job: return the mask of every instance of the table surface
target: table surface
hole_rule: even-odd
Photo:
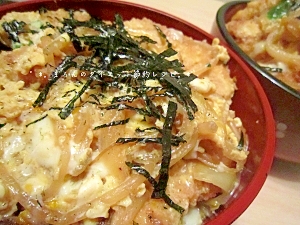
[[[274,159],[272,168],[263,187],[256,198],[248,208],[232,225],[283,225],[281,224],[293,225],[300,224],[300,162],[299,164],[278,159]],[[199,27],[207,32],[212,34],[217,37],[221,38],[215,20],[217,10],[225,3],[231,0],[191,0],[187,1],[177,0],[149,0],[145,1],[139,0],[124,0],[126,1],[145,5],[168,13],[183,19]]]
[[[284,224],[291,225],[296,225],[300,224],[300,163],[294,163],[275,158],[271,170],[263,187],[256,198],[248,208],[232,225],[280,225]],[[199,27],[207,32],[212,34],[217,37],[221,38],[215,22],[216,11],[225,3],[231,0],[190,0],[186,1],[180,0],[149,0],[145,1],[139,0],[123,0],[126,1],[141,4],[163,11],[183,19]],[[23,0],[14,0],[18,2]]]

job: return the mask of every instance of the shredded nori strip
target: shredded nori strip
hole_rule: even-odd
[[[143,168],[138,164],[136,164],[129,162],[125,162],[125,163],[130,169],[134,170],[138,173],[144,176],[149,181],[152,186],[156,186],[157,184],[156,180],[152,177],[148,171]]]
[[[86,57],[85,61],[79,64],[75,59],[78,56],[67,56],[55,70],[51,75],[47,84],[42,90],[33,105],[35,107],[42,106],[46,99],[49,91],[53,84],[65,74],[71,67],[87,74],[86,81],[79,91],[71,90],[76,93],[67,104],[61,108],[52,106],[51,109],[56,109],[60,110],[59,115],[61,119],[65,119],[71,114],[75,107],[79,107],[87,103],[96,104],[100,110],[133,110],[137,113],[145,117],[153,117],[157,119],[164,119],[164,124],[163,129],[151,128],[148,130],[155,129],[159,132],[157,137],[153,138],[145,137],[134,137],[124,138],[120,137],[116,142],[125,144],[130,142],[143,143],[157,143],[162,145],[162,161],[158,181],[151,177],[148,171],[137,165],[127,162],[126,163],[130,168],[145,176],[154,187],[152,198],[161,198],[171,207],[183,214],[184,209],[173,202],[165,192],[167,186],[169,175],[169,169],[171,157],[171,146],[177,146],[185,141],[183,137],[172,134],[172,127],[176,116],[177,104],[172,100],[175,100],[184,106],[190,120],[194,119],[194,114],[197,110],[197,106],[193,101],[191,97],[191,90],[188,83],[197,77],[193,74],[185,75],[182,63],[178,60],[168,60],[168,58],[177,54],[168,40],[166,36],[159,27],[155,25],[158,34],[167,42],[168,48],[160,54],[141,48],[140,44],[146,42],[152,44],[156,42],[146,36],[135,37],[131,37],[125,29],[122,17],[118,14],[115,15],[115,19],[112,24],[107,24],[97,18],[92,17],[86,21],[79,21],[74,18],[73,14],[73,10],[69,10],[70,17],[61,21],[63,26],[58,28],[60,32],[68,34],[79,56]],[[122,88],[127,88],[127,94],[115,97],[108,103],[101,105],[101,100],[111,88],[122,90]],[[85,27],[92,28],[100,33],[96,35],[79,36],[73,31],[78,27]],[[163,116],[161,106],[156,104],[155,99],[159,97],[165,97],[169,103],[166,117]],[[81,97],[87,90],[99,88],[99,93],[89,95],[95,101],[82,101]],[[129,118],[124,120],[114,121],[95,127],[95,130],[106,127],[125,124],[129,122]],[[159,86],[155,87],[145,85],[147,80],[155,80],[159,82]],[[92,56],[86,56],[81,52],[85,49],[89,50]],[[137,108],[130,105],[135,101],[142,102]],[[127,63],[120,64],[118,60],[125,60]],[[147,129],[141,130],[137,129],[136,132],[145,132]],[[70,91],[64,94],[70,94]]]
[[[163,117],[152,101],[154,97],[162,96],[175,97],[178,101],[182,102],[188,113],[189,119],[193,119],[193,113],[197,111],[197,107],[190,97],[191,93],[188,83],[197,77],[192,75],[188,76],[184,75],[183,65],[177,60],[169,61],[167,58],[176,54],[170,43],[167,50],[159,54],[146,50],[140,47],[140,43],[132,38],[127,32],[124,27],[123,21],[121,15],[115,14],[115,20],[111,26],[98,19],[93,17],[87,21],[77,21],[73,16],[73,11],[70,9],[70,18],[62,20],[63,27],[59,31],[68,33],[75,48],[79,53],[84,45],[94,53],[81,67],[71,60],[75,57],[68,56],[54,72],[51,76],[46,86],[38,98],[33,105],[34,107],[42,105],[45,100],[51,86],[71,67],[84,70],[89,71],[94,80],[100,82],[103,91],[109,87],[114,87],[121,88],[120,83],[131,85],[135,97],[121,96],[113,99],[112,103],[126,101],[131,102],[139,98],[144,100],[145,104],[145,108],[143,114],[159,118]],[[92,82],[89,80],[81,91],[77,93],[71,101],[64,107],[59,115],[63,119],[70,115],[75,106],[76,101],[89,87]],[[100,32],[100,35],[88,36],[77,36],[74,32],[75,28],[80,26],[92,28]],[[159,88],[147,87],[144,84],[146,79],[157,79],[163,87],[159,87],[163,91],[159,93],[156,92]],[[120,59],[128,59],[130,62],[124,65],[119,65],[114,63]],[[141,38],[143,42],[155,43],[153,41],[142,36]],[[160,29],[156,26],[158,33],[168,41],[166,37]],[[92,61],[95,57],[100,59],[96,64]],[[150,96],[149,93],[151,90],[155,92]],[[172,77],[169,71],[173,71]]]
[[[242,131],[241,134],[239,142],[237,148],[238,150],[242,151],[244,147],[244,134]]]
[[[166,37],[166,36],[160,28],[156,25],[155,26],[155,27],[161,37],[163,37],[163,40],[164,38],[167,42],[168,46],[168,48],[170,48],[172,47],[172,45],[168,40]]]
[[[49,115],[47,114],[38,119],[34,121],[27,124],[26,123],[26,127],[31,126],[29,125],[35,124],[35,123],[44,119]]]
[[[113,121],[109,123],[103,124],[95,127],[94,130],[95,130],[106,127],[121,125],[125,124],[129,122],[129,118],[128,118],[124,120]]]
[[[97,95],[93,94],[91,94],[90,97],[91,97],[96,101],[98,105],[100,105],[100,101]]]
[[[132,142],[139,143],[157,143],[162,144],[162,138],[118,138],[116,142],[117,143],[121,143],[123,144]],[[175,136],[176,138],[174,139],[173,137],[170,141],[172,146],[179,146],[180,142],[181,143],[186,141],[180,137]]]
[[[160,129],[156,127],[151,127],[143,129],[137,128],[135,131],[138,133],[140,133],[153,130],[155,131],[159,131],[157,132],[162,133],[162,129]],[[178,143],[178,145],[181,141],[182,143],[186,142],[184,138],[183,137],[184,135],[179,136],[175,135],[172,135],[172,143],[174,143],[174,141]]]
[[[178,83],[177,80],[176,80],[168,74],[167,73],[164,77],[164,78],[168,83],[172,85],[173,88],[175,88],[174,92],[175,91],[179,93],[178,96],[180,100],[186,107],[187,112],[190,120],[193,120],[194,118],[193,113],[197,111],[197,107],[196,105],[191,98],[189,90],[187,89],[183,86]]]
[[[118,138],[116,142],[116,143],[120,143],[123,144],[132,142],[147,143],[161,143],[161,138]]]
[[[6,123],[2,123],[4,124],[0,124],[0,129],[6,125]]]
[[[124,95],[122,96],[114,97],[112,100],[111,104],[112,102],[112,104],[118,102],[125,102],[123,101],[129,102],[133,102],[136,98],[137,100],[138,96],[128,95]]]
[[[112,109],[123,110],[127,109],[135,111],[140,114],[146,116],[151,116],[148,112],[148,111],[142,108],[140,108],[132,107],[132,106],[121,103],[117,104],[116,104],[103,107],[99,107],[102,109],[110,110]]]
[[[55,28],[53,25],[48,22],[46,22],[46,24],[41,26],[40,29],[45,30],[43,29],[50,28]]]
[[[152,195],[153,198],[162,198],[163,193],[165,193],[165,191],[169,177],[169,172],[168,174],[171,157],[171,150],[172,128],[174,120],[175,120],[177,108],[177,104],[171,101],[170,101],[168,105],[168,108],[167,113],[163,127],[162,134],[162,158],[161,167],[159,173],[159,179],[158,183],[155,187],[154,191]]]
[[[77,92],[76,93],[72,99],[62,108],[59,114],[60,118],[62,119],[66,119],[72,112],[75,106],[75,103],[80,97],[88,88],[92,82],[93,81],[93,77],[89,77],[89,78],[82,88],[82,89]]]
[[[74,57],[75,56],[66,56],[65,58],[60,64],[53,72],[50,77],[48,82],[44,88],[40,93],[38,97],[33,104],[34,108],[35,107],[43,105],[44,102],[52,85],[62,76],[63,76],[68,69],[76,66],[76,63],[72,61]]]
[[[145,93],[141,95],[142,98],[146,104],[145,103],[145,107],[149,114],[154,117],[160,119],[162,116],[158,109],[157,108],[146,93]]]
[[[162,142],[161,140],[162,148],[162,158],[161,167],[159,171],[159,178],[158,182],[151,176],[149,172],[140,166],[126,161],[126,165],[140,174],[146,177],[151,184],[154,188],[153,192],[151,197],[157,199],[163,199],[168,205],[176,210],[181,214],[185,211],[182,207],[173,202],[170,198],[166,193],[166,189],[169,177],[169,170],[171,158],[171,150],[172,142],[171,144],[172,133],[172,129],[173,125],[176,115],[177,108],[177,104],[171,101],[169,101],[167,113],[164,125],[162,131]]]
[[[15,42],[20,42],[18,35],[20,33],[24,32],[24,27],[26,24],[26,23],[22,21],[13,20],[10,22],[6,22],[2,23],[2,26],[4,30],[8,33],[10,39]]]
[[[162,158],[161,167],[159,171],[159,179],[157,184],[154,188],[154,190],[151,197],[154,198],[162,198],[168,205],[176,210],[181,213],[183,213],[184,209],[178,205],[173,202],[166,193],[166,189],[169,177],[169,170],[171,158],[171,145],[172,129],[173,125],[176,115],[177,108],[177,104],[171,101],[169,101],[167,113],[162,132]]]

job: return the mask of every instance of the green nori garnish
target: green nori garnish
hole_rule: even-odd
[[[242,151],[244,148],[245,143],[243,142],[245,142],[244,138],[244,134],[242,131],[241,134],[239,142],[237,148],[238,150]]]
[[[185,210],[180,206],[173,202],[170,198],[166,193],[166,189],[169,177],[169,170],[171,158],[172,134],[172,128],[176,115],[177,108],[177,104],[171,101],[169,101],[167,113],[162,131],[162,137],[161,141],[162,147],[162,158],[161,167],[159,171],[159,178],[158,183],[150,174],[150,173],[139,165],[128,162],[126,162],[126,165],[140,174],[146,177],[151,184],[154,188],[153,192],[151,197],[157,199],[163,199],[168,205],[176,210],[182,214]]]
[[[132,142],[139,143],[157,143],[162,144],[162,138],[118,138],[116,142],[117,143],[121,143],[123,144]],[[172,138],[170,141],[172,146],[179,146],[180,142],[181,143],[186,141],[180,137],[174,136],[177,138]]]
[[[77,92],[76,93],[72,99],[68,102],[66,106],[62,108],[59,114],[60,118],[62,119],[66,119],[72,112],[75,106],[75,103],[89,87],[93,80],[94,80],[92,76],[86,81],[86,82],[81,89]]]
[[[71,60],[75,57],[73,56],[66,56],[64,60],[61,63],[53,72],[50,77],[48,82],[44,88],[40,93],[38,97],[33,104],[34,108],[35,107],[43,105],[44,102],[52,85],[62,76],[63,76],[68,69],[72,67],[76,66],[76,63]]]
[[[33,104],[35,108],[43,105],[52,86],[67,73],[70,68],[84,72],[87,76],[81,79],[87,81],[81,83],[82,87],[79,91],[74,90],[66,92],[64,96],[74,93],[74,95],[65,106],[61,107],[52,106],[50,109],[60,110],[59,115],[61,119],[66,119],[73,111],[75,107],[79,107],[85,104],[96,104],[100,110],[132,110],[145,117],[152,117],[165,120],[163,129],[151,128],[141,130],[137,128],[136,132],[145,132],[149,129],[158,131],[158,137],[153,138],[145,137],[139,137],[119,138],[116,142],[122,144],[131,142],[142,143],[156,143],[162,145],[162,159],[158,182],[148,174],[150,173],[141,167],[132,163],[125,162],[130,168],[145,176],[154,187],[152,198],[162,198],[169,205],[181,213],[185,210],[173,202],[165,192],[168,181],[172,146],[177,146],[185,141],[183,137],[172,134],[172,127],[177,113],[177,104],[172,99],[183,105],[190,120],[194,119],[194,114],[197,110],[197,105],[192,101],[189,83],[197,77],[193,74],[186,75],[180,60],[167,59],[177,54],[161,29],[155,25],[157,32],[167,42],[167,49],[159,54],[142,48],[141,43],[155,44],[156,42],[145,36],[131,37],[125,29],[122,17],[116,13],[113,24],[108,24],[97,18],[92,17],[86,21],[79,21],[74,18],[74,10],[69,10],[70,17],[62,20],[62,27],[58,28],[59,32],[68,34],[78,54],[71,56],[66,56],[60,64],[49,77],[49,81],[41,91],[38,97]],[[125,89],[126,94],[114,97],[109,103],[101,104],[101,99],[105,97],[105,93],[113,88],[120,90]],[[74,30],[79,27],[85,27],[93,29],[100,33],[96,35],[78,36]],[[156,105],[154,100],[159,97],[165,97],[169,103],[167,112],[165,117],[161,107]],[[94,130],[106,127],[122,125],[129,122],[129,118],[124,120],[115,121],[95,127]],[[12,38],[18,42],[18,33],[22,32],[23,24],[12,28],[6,24],[7,29],[11,29]],[[89,89],[99,90],[99,93],[93,93],[88,96],[94,100],[81,100],[82,95]],[[159,85],[155,87],[146,85],[147,80],[157,80]],[[76,56],[85,57],[84,62],[77,63]],[[138,107],[134,107],[130,104],[136,101],[142,102]],[[86,56],[84,52],[87,48],[91,52],[91,56]],[[45,24],[41,29],[53,26],[50,24]],[[126,60],[123,64],[117,63],[121,60]],[[39,121],[40,119],[29,124]]]
[[[171,157],[171,149],[172,143],[171,145],[172,133],[172,128],[174,120],[175,120],[177,108],[177,104],[171,101],[170,101],[168,105],[168,108],[167,113],[163,127],[162,134],[162,158],[161,167],[159,173],[159,180],[157,184],[154,188],[154,190],[152,194],[152,198],[165,198],[165,189],[166,191],[167,184],[169,177],[169,169]]]
[[[100,125],[95,127],[94,130],[95,130],[106,127],[121,125],[125,124],[129,122],[129,118],[128,118],[124,120],[114,121],[112,121],[112,122]]]
[[[38,119],[34,121],[27,124],[26,123],[26,127],[27,127],[38,122],[39,121],[43,120],[44,119],[49,115],[47,114]]]
[[[26,23],[22,21],[13,20],[10,22],[6,22],[2,23],[2,26],[5,31],[6,31],[9,36],[10,39],[15,42],[20,42],[19,39],[18,34],[23,33],[25,32],[24,28],[26,24]]]
[[[152,177],[148,171],[143,168],[138,164],[136,164],[129,162],[125,162],[127,166],[133,170],[134,170],[138,173],[142,175],[154,186],[158,185],[157,184],[156,180]]]

